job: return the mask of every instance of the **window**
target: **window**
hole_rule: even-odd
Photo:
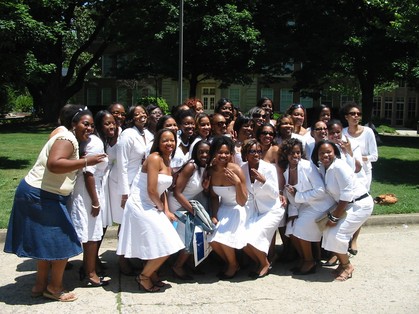
[[[415,118],[416,116],[416,98],[411,97],[409,98],[408,98],[407,115],[407,119],[410,120]]]
[[[290,106],[293,102],[293,94],[292,90],[285,89],[281,89],[280,92],[280,110],[281,112],[285,112]]]
[[[117,90],[117,98],[116,96],[117,102],[118,102],[123,104],[124,106],[128,106],[128,101],[127,88],[123,87],[118,87]]]
[[[203,106],[205,111],[212,111],[214,110],[215,98],[215,88],[211,87],[203,87],[202,90],[202,98]]]
[[[112,92],[111,88],[102,88],[102,89],[101,105],[108,106],[112,101]]]
[[[96,88],[88,88],[87,91],[87,105],[88,107],[92,106],[96,106],[97,104],[97,93]]]
[[[260,98],[264,97],[268,97],[269,98],[273,101],[274,91],[272,88],[261,88],[261,93]]]
[[[240,89],[238,88],[230,88],[229,91],[229,98],[232,102],[236,106],[240,104]]]
[[[372,116],[378,118],[380,118],[381,114],[381,97],[374,97],[373,102],[373,107]]]
[[[313,106],[313,99],[310,97],[300,97],[300,104],[301,104],[306,108],[312,108]]]
[[[396,107],[396,111],[395,116],[396,114],[396,119],[395,124],[398,125],[402,125],[403,123],[404,104],[404,97],[396,97],[396,104],[395,102]]]
[[[354,98],[353,96],[345,95],[341,95],[341,107],[343,107],[346,103],[350,102],[354,102]]]
[[[384,117],[385,119],[389,119],[391,121],[392,116],[393,102],[393,98],[391,97],[385,97],[384,102]]]
[[[113,60],[111,56],[109,55],[103,55],[102,58],[102,76],[105,77],[109,77],[111,74],[112,70]]]
[[[333,106],[333,100],[332,93],[331,93],[327,91],[323,91],[321,97],[321,103],[327,105],[331,107]]]

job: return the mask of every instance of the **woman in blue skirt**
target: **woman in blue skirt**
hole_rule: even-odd
[[[81,253],[81,246],[71,221],[67,207],[68,198],[73,189],[78,169],[99,163],[105,158],[107,154],[100,154],[79,158],[79,143],[87,140],[93,129],[93,119],[90,111],[80,109],[72,117],[72,130],[60,132],[50,138],[43,148],[35,164],[26,177],[22,180],[17,188],[8,227],[4,251],[8,253],[13,253],[20,257],[27,257],[37,259],[37,269],[36,282],[31,291],[32,297],[43,296],[54,300],[66,302],[73,301],[77,299],[74,293],[65,291],[62,282],[64,270],[68,259]],[[49,273],[51,278],[48,283]]]

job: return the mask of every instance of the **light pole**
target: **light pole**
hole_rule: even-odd
[[[183,94],[182,96],[183,88],[183,14],[184,0],[180,0],[179,21],[179,54],[178,85],[178,102],[177,106],[181,104],[183,100]]]

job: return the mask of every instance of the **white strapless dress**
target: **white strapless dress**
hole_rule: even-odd
[[[217,215],[218,223],[215,231],[210,239],[210,242],[217,242],[236,249],[240,249],[244,247],[247,239],[245,235],[246,231],[245,227],[246,219],[246,212],[245,208],[236,202],[236,190],[234,186],[212,186],[213,190],[221,199]]]
[[[170,255],[184,248],[184,246],[175,229],[167,217],[164,212],[158,211],[149,197],[147,190],[147,173],[141,172],[136,186],[134,187],[125,207],[119,238],[117,253],[119,255],[123,255],[127,258],[139,258],[144,260],[148,260]],[[172,176],[161,174],[158,175],[158,190],[160,196],[172,184]]]

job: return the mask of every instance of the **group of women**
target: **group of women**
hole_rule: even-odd
[[[339,267],[335,270],[336,280],[343,281],[351,277],[354,269],[347,254],[350,240],[372,212],[373,202],[368,192],[371,181],[371,162],[378,158],[369,129],[360,125],[361,111],[355,103],[344,107],[345,115],[350,127],[343,129],[339,121],[331,120],[331,108],[324,107],[309,133],[304,126],[305,107],[295,104],[277,121],[272,120],[272,101],[264,96],[246,116],[240,115],[229,99],[224,98],[219,101],[213,115],[204,114],[200,99],[189,99],[166,116],[158,106],[132,106],[126,114],[124,106],[116,103],[93,116],[87,109],[72,105],[65,106],[60,117],[62,126],[51,134],[35,165],[17,188],[4,251],[38,260],[37,280],[32,289],[32,296],[43,296],[60,301],[74,301],[77,297],[63,288],[62,279],[67,259],[83,252],[83,266],[80,270],[80,276],[88,286],[97,287],[109,284],[110,278],[104,276],[104,269],[98,256],[99,248],[107,227],[115,223],[120,225],[117,251],[121,273],[128,275],[138,274],[129,259],[137,258],[143,261],[141,271],[136,278],[140,290],[151,292],[163,291],[166,284],[159,279],[158,270],[172,254],[178,253],[172,268],[174,277],[184,280],[192,279],[184,267],[191,254],[185,239],[185,225],[179,221],[175,212],[182,211],[193,217],[196,213],[192,200],[200,202],[208,212],[216,229],[207,237],[211,248],[225,264],[217,275],[221,280],[232,279],[240,269],[237,250],[243,250],[255,264],[249,276],[256,278],[267,276],[272,266],[276,231],[278,227],[285,247],[295,247],[301,259],[293,270],[295,275],[306,275],[315,272],[320,256],[320,243],[339,260]],[[316,221],[326,214],[328,227],[320,230]],[[312,154],[305,158],[307,146]]]

